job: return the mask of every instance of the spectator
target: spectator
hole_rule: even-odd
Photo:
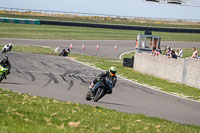
[[[170,52],[170,56],[168,57],[172,58],[177,59],[177,55],[176,55],[174,50],[171,50]]]
[[[157,56],[161,54],[159,50],[157,48],[157,51],[155,47],[153,47],[151,54],[153,55],[157,55]]]
[[[167,46],[165,56],[170,56],[170,52],[171,50],[170,46]]]
[[[158,48],[157,50],[161,55],[162,53],[162,52],[160,48]]]
[[[191,57],[194,58],[198,58],[198,52],[196,48],[197,47],[193,47],[193,53]]]
[[[178,57],[182,57],[181,58],[183,57],[183,53],[182,49],[179,49]]]
[[[178,57],[179,52],[178,48],[177,50],[176,48],[175,53]]]

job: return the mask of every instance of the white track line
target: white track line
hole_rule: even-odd
[[[126,54],[133,52],[136,52],[134,51],[129,51],[122,53],[119,57],[120,61],[121,59],[121,57]]]

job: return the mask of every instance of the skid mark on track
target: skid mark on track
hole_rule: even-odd
[[[42,73],[45,75],[48,77],[49,77],[49,79],[47,83],[42,86],[43,87],[47,86],[51,81],[54,81],[55,84],[58,84],[59,82],[56,78],[52,73],[46,74],[48,73]]]
[[[65,70],[64,73],[52,73],[40,71],[36,71],[22,70],[14,69],[16,72],[17,76],[23,79],[28,80],[34,82],[37,80],[38,81],[42,81],[38,79],[39,75],[40,77],[42,76],[44,77],[45,75],[44,82],[40,83],[39,85],[43,86],[41,88],[48,86],[51,83],[55,84],[59,84],[61,82],[60,80],[64,81],[65,84],[67,84],[67,90],[71,90],[75,82],[81,85],[88,86],[91,82],[91,80],[96,76],[92,76],[90,77],[85,75],[88,75],[86,71],[82,71],[76,70],[77,71],[71,70]]]
[[[73,86],[74,82],[73,84],[73,80],[66,80],[64,76],[62,75],[60,75],[63,80],[64,81],[68,84],[69,81],[69,85],[67,89],[68,90],[70,90]]]
[[[68,70],[64,65],[56,64],[55,65],[66,70]]]
[[[51,69],[53,68],[49,65],[41,61],[40,64],[42,64],[42,65]]]
[[[25,73],[31,77],[31,81],[35,81],[36,79],[34,75],[30,72],[23,72]]]
[[[21,78],[28,80],[31,80],[29,79],[28,79],[26,75],[28,74],[25,75],[22,71],[21,71],[15,68],[13,68],[17,73],[16,74]],[[11,71],[11,73],[12,73],[12,72]],[[29,74],[29,76],[30,76],[30,75]],[[32,77],[31,78],[32,80]]]

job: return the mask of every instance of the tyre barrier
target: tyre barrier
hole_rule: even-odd
[[[134,60],[134,56],[131,58],[124,58],[123,61],[123,67],[126,67],[133,68]]]
[[[27,19],[15,18],[1,17],[0,18],[0,22],[6,23],[10,23],[25,24],[31,24],[40,25],[40,20],[36,19]]]
[[[54,25],[69,26],[86,27],[97,28],[101,28],[114,29],[131,30],[145,31],[149,31],[166,32],[183,33],[200,33],[200,29],[193,29],[177,28],[169,28],[153,27],[149,27],[133,26],[118,25],[102,24],[86,23],[70,22],[53,21],[41,20],[40,19],[40,24],[43,25]]]

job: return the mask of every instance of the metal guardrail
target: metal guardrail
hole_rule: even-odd
[[[180,19],[164,18],[160,18],[144,17],[126,16],[115,15],[103,14],[88,13],[74,12],[61,11],[45,10],[26,9],[14,8],[4,7],[0,7],[0,11],[18,12],[19,14],[19,12],[23,14],[28,13],[33,13],[42,15],[55,16],[66,16],[74,18],[75,17],[89,17],[86,19],[98,20],[101,18],[103,18],[103,20],[111,20],[109,19],[115,20],[119,19],[121,21],[128,21],[141,22],[141,23],[145,22],[152,21],[156,23],[163,22],[164,20],[166,24],[172,24],[170,23],[177,24],[181,23],[181,24],[185,23],[185,25],[190,25],[199,24],[200,26],[200,19]]]

